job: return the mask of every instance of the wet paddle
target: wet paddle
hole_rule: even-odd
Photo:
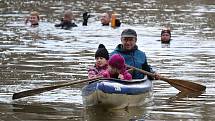
[[[182,92],[200,92],[205,91],[206,87],[202,85],[192,82],[186,80],[174,79],[169,79],[161,76],[159,79],[160,80],[162,80],[169,83],[171,85],[177,89]],[[127,67],[131,68],[140,72],[146,75],[153,77],[155,77],[155,75],[154,74],[143,70],[138,68],[136,68],[132,66],[127,65]]]
[[[62,84],[51,86],[40,88],[29,90],[16,93],[14,93],[12,98],[13,100],[16,99],[22,98],[24,97],[31,96],[45,92],[59,88],[67,86],[69,86],[80,83],[88,82],[94,80],[102,78],[100,77],[95,77],[95,78],[80,80],[68,83]]]

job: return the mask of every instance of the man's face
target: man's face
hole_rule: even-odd
[[[171,36],[170,35],[169,33],[163,33],[161,36],[161,40],[162,42],[166,42],[170,41]]]
[[[30,20],[28,20],[32,23],[30,24],[37,24],[39,21],[38,16],[32,15],[30,16]]]
[[[137,38],[135,37],[122,37],[121,40],[123,47],[123,49],[128,51],[133,49],[136,44]]]
[[[105,13],[105,14],[102,15],[100,21],[101,19],[101,23],[104,24],[109,24],[110,20],[110,19],[109,15]]]

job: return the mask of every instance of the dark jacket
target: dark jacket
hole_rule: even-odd
[[[129,66],[133,66],[137,68],[143,69],[143,70],[151,72],[151,69],[147,62],[147,59],[145,53],[140,50],[139,51],[137,45],[133,50],[129,51],[124,51],[122,47],[122,44],[119,44],[115,49],[110,55],[110,56],[117,53],[118,54],[122,55],[124,57],[126,64],[131,65]],[[140,79],[144,78],[144,74],[141,73],[137,71],[134,71],[130,74],[132,74],[132,78],[135,79]],[[152,79],[151,77],[150,79]]]
[[[67,21],[61,20],[61,23],[59,24],[55,24],[55,27],[61,27],[61,29],[69,29],[73,27],[77,27],[77,25],[76,24],[71,22],[72,21]]]

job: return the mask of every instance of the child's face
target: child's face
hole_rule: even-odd
[[[109,69],[110,74],[114,75],[115,74],[119,74],[120,72],[120,70],[116,68],[109,65],[108,67],[108,71]]]
[[[166,42],[170,41],[171,36],[170,35],[169,33],[163,33],[161,36],[161,40],[162,42]]]
[[[31,15],[29,20],[31,23],[32,24],[37,24],[39,21],[38,16],[34,15]]]
[[[105,58],[101,57],[96,57],[96,65],[100,67],[102,67],[106,65],[107,65],[108,62]]]

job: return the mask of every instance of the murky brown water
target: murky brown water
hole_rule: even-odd
[[[178,0],[156,0],[152,1],[142,0],[125,1],[119,0],[85,1],[59,0],[41,0],[35,1],[15,0],[11,1],[1,0],[0,5],[0,83],[0,121],[6,121],[23,120],[27,121],[32,120],[50,120],[63,121],[67,120],[88,121],[101,121],[168,120],[199,120],[210,121],[214,120],[215,102],[215,47],[215,1],[211,0],[198,0],[194,1]],[[16,100],[11,99],[13,93],[45,86],[87,78],[87,67],[94,63],[94,54],[99,43],[103,43],[108,49],[111,52],[120,41],[120,32],[126,28],[132,28],[136,30],[138,34],[138,44],[140,49],[146,52],[150,64],[156,68],[158,72],[167,77],[190,80],[207,86],[206,92],[199,96],[185,97],[168,84],[162,81],[153,81],[154,87],[152,101],[144,106],[112,111],[107,111],[100,109],[85,109],[82,104],[81,89],[85,84],[77,85],[65,88],[58,89],[34,96]],[[113,10],[121,14],[120,18],[123,23],[120,28],[114,29],[107,27],[102,27],[99,22],[99,14],[103,12]],[[79,27],[68,30],[55,29],[54,24],[58,22],[64,9],[69,9],[73,10],[76,17],[76,22]],[[39,28],[34,28],[24,25],[24,17],[32,10],[38,10],[42,17]],[[158,40],[160,35],[160,30],[165,26],[170,26],[172,29],[172,42],[169,48],[163,48]],[[89,11],[92,16],[89,20],[88,26],[82,27],[82,12]]]

